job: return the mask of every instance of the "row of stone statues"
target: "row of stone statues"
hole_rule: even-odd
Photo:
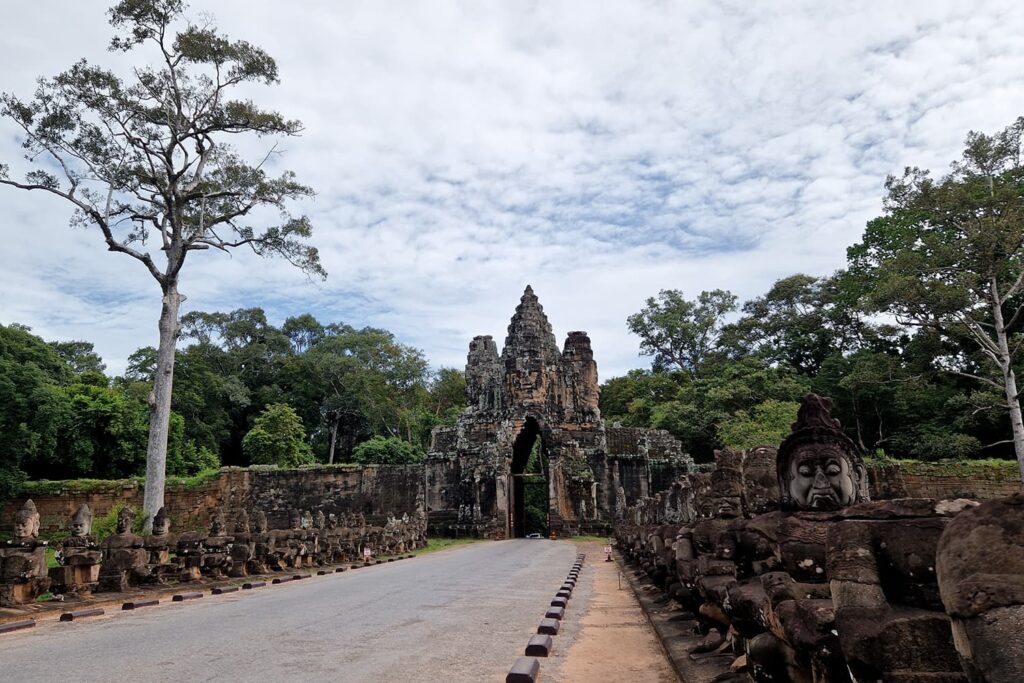
[[[48,569],[46,551],[49,542],[39,539],[39,516],[33,501],[27,500],[16,516],[13,539],[0,545],[0,606],[30,603],[46,591],[67,595],[86,594],[96,591],[124,591],[136,586],[257,575],[277,571],[359,561],[367,556],[402,554],[426,544],[426,519],[423,515],[389,518],[384,526],[369,525],[362,514],[345,513],[341,515],[292,511],[288,529],[268,529],[266,514],[258,510],[251,515],[243,508],[235,512],[230,532],[223,511],[213,514],[208,533],[194,532],[171,533],[169,516],[162,508],[154,518],[152,535],[141,536],[134,533],[135,511],[127,505],[118,511],[116,532],[98,543],[92,535],[92,512],[84,503],[70,521],[70,536],[61,542],[55,554],[58,566]]]
[[[1024,495],[991,501],[912,499],[870,501],[866,468],[857,448],[830,414],[831,400],[813,395],[805,396],[790,434],[779,447],[717,452],[714,470],[689,474],[667,490],[628,509],[617,529],[618,545],[693,619],[704,638],[690,653],[690,659],[721,657],[724,665],[719,680],[822,682],[883,681],[913,682],[1024,681],[1024,501]]]

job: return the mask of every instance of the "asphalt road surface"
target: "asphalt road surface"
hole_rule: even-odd
[[[347,682],[502,681],[516,655],[520,655],[575,558],[576,548],[572,542],[521,540],[474,544],[398,562],[222,596],[205,595],[204,599],[141,609],[73,623],[41,622],[36,628],[0,636],[0,678],[4,681],[326,681]],[[574,607],[581,607],[586,598],[577,588]]]

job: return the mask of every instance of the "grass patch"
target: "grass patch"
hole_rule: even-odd
[[[55,558],[56,548],[51,546],[46,548],[46,559],[48,568],[54,568],[60,566]]]
[[[46,602],[54,600],[54,594],[50,590],[38,596],[35,600],[37,602]]]
[[[611,538],[607,536],[602,536],[583,535],[579,536],[565,537],[561,540],[567,540],[577,542],[590,542],[604,545],[608,545],[612,542]]]
[[[433,552],[453,547],[482,542],[489,539],[469,538],[428,538],[426,547],[412,551],[415,555]]]
[[[110,480],[95,479],[45,480],[26,481],[22,484],[20,492],[22,496],[54,496],[70,494],[116,492],[129,488],[142,488],[146,480],[141,476]],[[209,469],[187,477],[168,476],[165,483],[168,489],[191,490],[197,489],[214,480],[220,475],[220,469]]]

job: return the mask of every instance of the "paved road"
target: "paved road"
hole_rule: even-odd
[[[519,655],[576,556],[574,543],[543,540],[519,540],[474,544],[395,563],[249,591],[111,615],[98,620],[68,623],[44,622],[32,630],[0,636],[0,679],[7,681],[168,681],[397,681],[401,683],[424,680],[480,682],[502,680],[515,656]],[[580,604],[587,599],[582,593],[573,599]]]

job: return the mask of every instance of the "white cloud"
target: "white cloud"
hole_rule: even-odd
[[[879,209],[884,176],[911,164],[941,170],[957,155],[967,130],[998,130],[1024,112],[1024,11],[1017,2],[786,3],[465,3],[306,2],[286,10],[273,1],[193,1],[192,12],[209,11],[227,33],[265,47],[279,62],[282,84],[253,95],[306,124],[304,136],[287,142],[283,163],[319,191],[308,209],[330,279],[314,285],[285,264],[203,253],[186,267],[187,310],[264,306],[275,320],[310,310],[322,319],[384,326],[425,351],[435,364],[462,365],[470,336],[489,333],[500,339],[524,285],[532,282],[560,337],[573,328],[589,330],[604,378],[642,364],[624,320],[660,289],[731,289],[745,299],[763,292],[773,280],[796,272],[827,273],[843,265],[845,250]],[[56,201],[0,188],[0,322],[26,322],[46,337],[92,339],[115,371],[135,347],[154,343],[157,289],[137,264],[104,251],[95,235],[66,227],[68,211]],[[110,29],[94,3],[51,0],[43,8],[24,3],[6,10],[0,41],[5,60],[0,90],[29,94],[36,76],[54,74],[80,57],[124,65],[124,58],[104,52]],[[14,129],[0,121],[0,160],[19,155]]]

